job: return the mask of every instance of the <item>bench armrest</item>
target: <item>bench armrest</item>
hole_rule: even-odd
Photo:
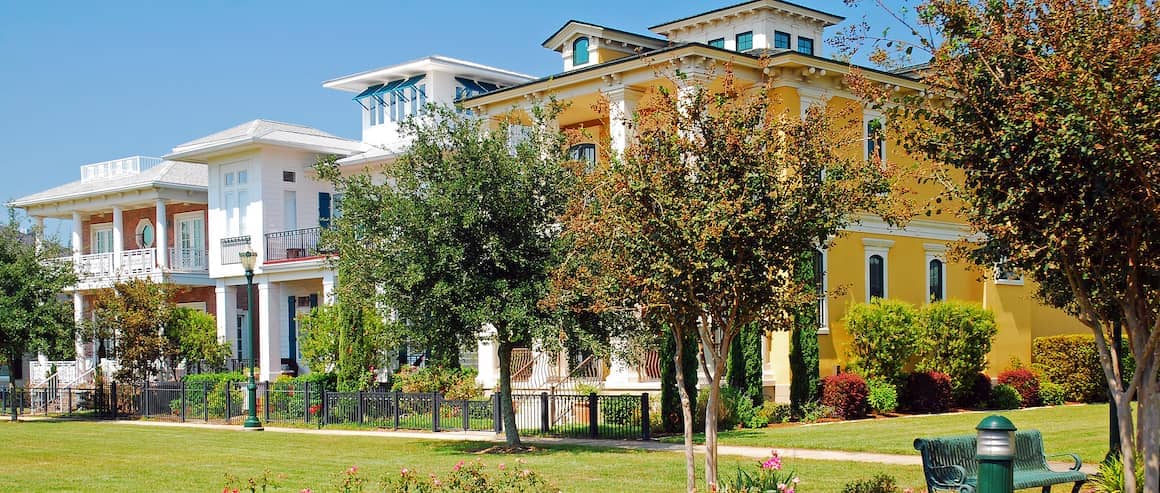
[[[967,475],[965,469],[961,466],[951,464],[953,465],[939,466],[934,466],[929,468],[932,473],[938,471],[949,470],[953,472],[944,476],[942,475],[946,473],[937,473],[932,475],[948,486],[956,486],[963,485],[967,479]]]
[[[1077,454],[1071,453],[1065,453],[1063,454],[1059,454],[1049,455],[1045,457],[1049,459],[1055,457],[1070,457],[1074,462],[1073,466],[1068,469],[1071,471],[1078,471],[1082,466],[1082,462],[1080,458]]]

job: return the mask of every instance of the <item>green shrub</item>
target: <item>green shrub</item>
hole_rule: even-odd
[[[789,422],[792,418],[792,406],[789,404],[782,404],[771,401],[765,401],[760,408],[756,409],[756,414],[760,416],[768,424],[770,423],[777,424]]]
[[[627,395],[621,396],[608,396],[599,398],[598,408],[604,417],[604,421],[611,424],[623,426],[636,424],[640,423],[640,415],[641,401],[639,396]]]
[[[1041,402],[1045,405],[1053,406],[1065,404],[1066,400],[1066,391],[1062,385],[1057,384],[1050,382],[1042,382],[1039,389],[1039,395]]]
[[[742,493],[793,492],[800,480],[793,471],[786,472],[782,470],[782,460],[775,450],[771,457],[757,463],[755,469],[738,467],[735,475],[731,478],[723,474],[721,480],[718,491],[722,493]]]
[[[728,387],[721,387],[717,423],[718,430],[731,430],[735,428],[739,422],[737,411],[740,395],[736,390]],[[704,429],[709,391],[698,392],[697,404],[695,414],[696,424],[696,428],[700,429]]]
[[[1089,483],[1095,493],[1120,493],[1124,491],[1124,466],[1121,458],[1117,455],[1101,463],[1097,473],[1090,478]],[[1135,463],[1136,469],[1135,473],[1136,477],[1136,483],[1141,490],[1144,483],[1144,462],[1142,457],[1137,456]]]
[[[849,482],[843,488],[842,493],[902,493],[894,477],[886,474],[878,474],[869,479],[860,479]]]
[[[482,386],[476,382],[477,371],[470,368],[450,369],[433,366],[418,368],[410,366],[403,366],[394,376],[392,390],[408,393],[440,393],[448,400],[471,400],[480,398],[483,393]]]
[[[919,349],[916,371],[936,371],[947,374],[951,379],[952,391],[958,403],[973,400],[972,391],[976,376],[986,368],[986,356],[990,352],[993,340],[998,331],[993,312],[977,304],[959,301],[945,301],[925,305],[919,313],[923,334]]]
[[[813,423],[833,415],[833,409],[823,404],[819,401],[810,401],[801,405],[799,411],[800,415],[799,420],[804,423]]]
[[[896,387],[892,384],[884,380],[878,379],[873,379],[868,382],[869,391],[867,400],[871,409],[877,413],[892,413],[898,408],[898,392]]]
[[[850,344],[851,358],[851,365],[869,378],[882,378],[894,382],[900,382],[903,378],[905,369],[920,348],[922,332],[920,328],[918,313],[914,306],[904,302],[886,299],[875,299],[870,303],[857,303],[850,307],[845,318],[846,327],[852,339]]]
[[[243,398],[241,388],[236,383],[248,381],[248,377],[240,371],[233,372],[192,374],[185,376],[184,380],[187,390],[187,416],[197,416],[205,414],[206,408],[202,405],[208,406],[208,414],[210,418],[227,418],[227,412],[231,412],[235,409],[240,409]],[[229,398],[234,409],[226,410],[226,394],[228,388]],[[203,400],[202,391],[203,387],[208,393]]]
[[[1004,384],[1000,384],[993,387],[990,403],[991,408],[1000,410],[1017,409],[1021,407],[1022,399],[1018,391],[1010,385]]]
[[[1107,400],[1106,381],[1099,358],[1093,335],[1061,335],[1037,338],[1033,341],[1032,354],[1033,367],[1048,381],[1063,386],[1065,393],[1065,399],[1080,402],[1101,402]]]
[[[972,379],[970,387],[961,394],[955,397],[959,405],[966,408],[979,409],[987,407],[992,393],[992,385],[990,377],[983,373],[977,373]]]
[[[768,420],[758,414],[760,407],[754,406],[751,399],[743,397],[739,400],[737,408],[738,420],[744,427],[751,428],[762,428],[768,425]]]

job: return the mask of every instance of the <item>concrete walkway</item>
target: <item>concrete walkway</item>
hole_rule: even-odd
[[[921,466],[921,456],[833,450],[719,445],[718,454],[723,455],[761,459],[768,458],[774,449],[784,458],[816,460],[841,461],[914,466]],[[417,440],[503,442],[503,437],[492,432],[474,431],[443,431],[438,433],[413,431],[315,429],[280,427],[266,427],[264,432],[315,435],[376,437]],[[553,444],[677,453],[684,453],[684,444],[650,441],[558,438],[524,437],[523,441],[530,444]],[[125,420],[106,422],[112,424],[130,426],[193,428],[235,431],[244,431],[239,425],[164,422],[158,421]],[[1055,470],[1066,470],[1072,463],[1050,462]],[[1093,475],[1098,468],[1091,464],[1084,464],[1082,471]],[[704,446],[697,445],[696,453],[704,453]],[[39,418],[25,418],[20,420],[39,420]]]

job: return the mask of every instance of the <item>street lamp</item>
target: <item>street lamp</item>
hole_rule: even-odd
[[[255,346],[253,338],[253,273],[258,254],[247,245],[246,251],[239,252],[241,264],[244,269],[247,283],[247,327],[247,335],[249,342],[250,373],[248,387],[248,415],[244,423],[244,430],[251,431],[262,431],[263,427],[257,416],[256,409],[255,358],[254,359]]]
[[[1011,421],[1000,415],[991,415],[980,422],[977,428],[978,493],[1013,493],[1013,462],[1016,452],[1015,432],[1016,428]]]

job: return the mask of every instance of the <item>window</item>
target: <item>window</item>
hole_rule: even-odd
[[[247,231],[245,212],[249,204],[248,191],[248,171],[237,167],[222,166],[222,187],[223,201],[226,217],[226,235],[231,237],[245,235]]]
[[[586,37],[576,39],[573,43],[573,52],[572,57],[573,61],[572,65],[575,66],[583,65],[589,63],[589,39]]]
[[[888,287],[888,266],[889,250],[894,244],[893,240],[874,238],[864,238],[863,240],[866,263],[865,262],[866,301],[870,302],[875,298],[885,298],[889,296]]]
[[[716,39],[710,40],[708,43],[709,46],[717,48],[724,48],[724,38],[718,38]]]
[[[153,225],[149,219],[141,219],[136,226],[135,240],[138,248],[152,248],[155,238],[155,233]]]
[[[789,33],[779,31],[775,31],[774,36],[774,49],[790,49],[791,37]]]
[[[297,208],[296,191],[290,190],[285,190],[283,200],[283,224],[284,230],[294,230],[298,228],[297,221]]]
[[[884,258],[879,255],[871,255],[868,262],[869,276],[869,296],[871,299],[876,298],[885,298],[885,273]]]
[[[877,159],[880,164],[885,164],[885,136],[884,125],[881,119],[874,118],[867,121],[866,126],[866,160],[872,160]]]
[[[568,155],[571,160],[583,161],[587,163],[586,170],[591,171],[596,162],[596,148],[594,144],[586,143],[575,145],[568,149]]]
[[[183,270],[202,270],[207,268],[206,255],[204,216],[202,212],[190,212],[192,213],[174,214],[174,220],[176,227],[176,235],[171,264],[173,268]]]
[[[736,35],[736,51],[741,52],[747,51],[753,49],[753,34],[751,30],[747,32],[741,33]]]
[[[113,250],[113,228],[112,223],[106,223],[104,224],[95,224],[91,226],[91,234],[90,253],[94,254],[105,253],[111,253]]]
[[[938,301],[943,301],[945,298],[945,269],[942,261],[938,259],[931,259],[928,264],[928,299],[933,302]]]
[[[291,183],[296,181],[296,173],[293,171],[282,171],[282,181],[285,182],[291,182]]]
[[[995,284],[1002,285],[1023,285],[1024,281],[1019,271],[1010,265],[1007,261],[1006,256],[994,267]]]
[[[799,36],[798,38],[797,49],[798,52],[809,55],[814,55],[814,46],[813,39]]]
[[[824,250],[815,250],[813,253],[813,266],[817,300],[817,320],[819,329],[819,333],[828,333],[828,308],[826,288],[826,256]]]

